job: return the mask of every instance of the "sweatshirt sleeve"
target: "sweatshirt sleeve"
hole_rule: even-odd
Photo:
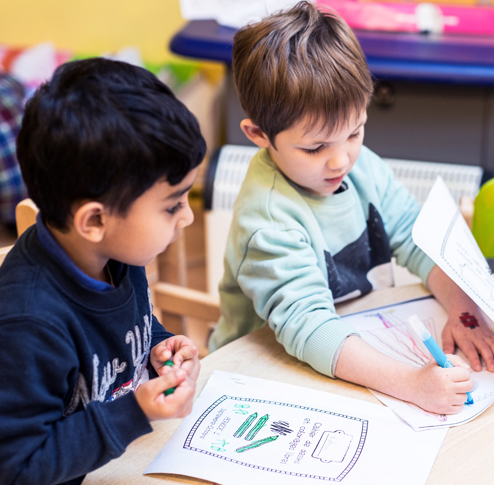
[[[420,277],[425,286],[427,278],[435,264],[412,240],[412,230],[421,208],[416,199],[408,191],[403,184],[395,179],[391,168],[383,161],[379,159],[382,169],[375,171],[380,174],[376,181],[377,187],[381,201],[381,209],[386,231],[389,238],[391,251],[398,265],[406,267],[414,274]]]
[[[242,290],[252,301],[256,312],[274,331],[277,339],[285,348],[289,354],[309,364],[319,372],[333,377],[333,360],[336,352],[348,335],[355,333],[354,329],[342,321],[336,314],[331,291],[329,290],[327,282],[317,264],[317,257],[304,234],[294,229],[290,230],[263,229],[256,232],[250,239],[245,257],[238,271],[237,280]]]
[[[167,331],[163,325],[157,319],[153,313],[152,330],[151,349],[156,345],[162,341],[174,336],[174,334]]]
[[[82,409],[66,417],[65,412],[70,387],[80,380],[75,348],[64,337],[46,323],[33,320],[27,322],[17,321],[4,322],[0,327],[4,346],[0,355],[0,446],[0,485],[33,484],[41,485],[67,482],[80,483],[86,474],[122,454],[129,443],[138,437],[152,431],[150,424],[136,401],[134,393],[129,393],[113,401],[105,402],[91,401]],[[81,394],[86,386],[77,386]]]

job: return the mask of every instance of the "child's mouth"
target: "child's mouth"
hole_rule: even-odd
[[[344,174],[341,175],[341,176],[333,178],[326,178],[325,181],[330,184],[333,185],[333,184],[337,184],[341,183],[344,177]]]

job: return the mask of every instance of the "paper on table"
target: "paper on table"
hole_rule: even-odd
[[[413,227],[412,236],[414,241],[467,295],[471,297],[490,319],[494,321],[494,280],[487,262],[442,178],[438,177]]]
[[[413,331],[407,320],[410,315],[417,314],[427,327],[437,342],[441,345],[441,332],[447,320],[447,313],[432,296],[411,301],[367,311],[342,317],[356,329],[365,341],[382,352],[396,359],[409,364],[419,366],[424,365],[432,357],[419,337]],[[441,415],[427,412],[414,405],[375,391],[370,390],[379,400],[388,406],[406,422],[417,431],[460,425],[472,420],[488,408],[494,401],[494,375],[485,370],[471,374],[476,384],[472,393],[474,405],[465,405],[461,412],[455,415]],[[458,352],[462,358],[466,359],[462,353]]]
[[[277,11],[294,6],[299,0],[251,0],[247,1],[243,0],[180,0],[180,5],[182,17],[187,20],[214,19],[221,25],[237,28],[241,27],[250,22],[254,22]]]
[[[311,389],[219,371],[215,371],[195,403],[192,411],[144,473],[165,473],[191,476],[223,484],[245,485],[255,483],[268,483],[272,485],[299,485],[321,481],[341,482],[346,485],[378,484],[383,485],[417,485],[425,483],[446,434],[445,429],[416,433],[386,407]]]

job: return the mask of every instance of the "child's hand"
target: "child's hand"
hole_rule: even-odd
[[[184,370],[176,368],[169,368],[167,374],[148,381],[139,386],[135,393],[136,398],[139,405],[150,421],[162,419],[177,418],[185,417],[191,412],[195,390],[196,381],[187,376]],[[174,392],[166,397],[163,392],[170,388],[175,388]]]
[[[179,368],[186,372],[187,376],[196,382],[200,369],[200,363],[198,357],[198,350],[195,344],[188,338],[182,335],[178,335],[169,338],[161,342],[151,349],[150,360],[157,373],[161,376],[166,374],[170,369],[170,367],[164,367],[163,363],[170,359],[173,359],[174,369]]]
[[[424,366],[418,369],[417,377],[417,381],[409,383],[415,388],[413,403],[428,411],[440,414],[455,414],[461,411],[467,399],[466,393],[473,390],[474,383],[470,376],[470,367],[460,357],[453,355],[448,355],[447,357],[455,367],[451,368],[442,368],[432,359]]]
[[[478,371],[482,370],[479,354],[484,359],[488,372],[494,372],[494,334],[486,324],[477,308],[474,308],[471,312],[455,313],[454,315],[450,312],[448,320],[443,330],[442,335],[443,349],[445,353],[453,353],[455,349],[455,344],[464,352],[470,363],[473,370]]]

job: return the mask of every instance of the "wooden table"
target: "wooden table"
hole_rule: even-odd
[[[231,343],[203,359],[201,371],[198,381],[196,397],[200,392],[215,369],[278,381],[329,392],[374,403],[380,402],[365,388],[339,380],[334,380],[318,373],[309,366],[288,355],[284,349],[275,339],[274,334],[269,328],[265,327]],[[472,422],[449,430],[427,482],[428,485],[448,484],[479,485],[494,483],[494,405]],[[210,482],[188,477],[169,475],[143,475],[144,471],[178,427],[181,419],[153,422],[154,432],[144,436],[131,443],[123,455],[87,476],[82,485],[142,485],[183,483],[190,484],[206,484]],[[373,292],[366,296],[338,306],[338,314],[344,315],[429,294],[422,285],[410,285]]]

